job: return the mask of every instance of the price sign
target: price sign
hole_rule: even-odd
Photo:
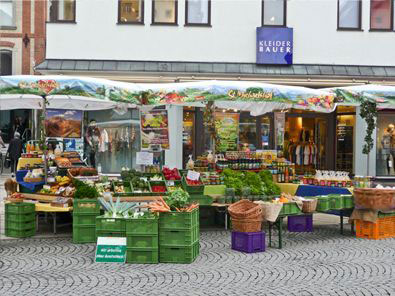
[[[187,178],[190,180],[196,181],[199,180],[200,174],[201,173],[197,173],[199,172],[189,170],[187,174]]]
[[[136,164],[141,165],[153,165],[153,153],[142,151],[144,152],[137,152],[136,155]]]
[[[168,181],[168,184],[166,185],[170,186],[174,186],[174,181]]]
[[[125,263],[126,259],[126,237],[121,238],[109,237],[98,237],[96,251],[95,261],[105,263]]]

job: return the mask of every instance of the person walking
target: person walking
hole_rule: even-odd
[[[16,168],[17,164],[18,161],[21,156],[22,152],[22,142],[20,138],[20,134],[17,132],[15,132],[14,137],[10,142],[8,147],[7,154],[9,157],[11,161],[11,172],[14,173],[16,172]]]
[[[3,148],[7,147],[6,146],[2,138],[2,134],[0,130],[0,146]]]

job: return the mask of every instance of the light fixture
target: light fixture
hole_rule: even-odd
[[[30,41],[30,39],[26,33],[24,37],[22,40],[25,46],[25,48],[29,45]]]

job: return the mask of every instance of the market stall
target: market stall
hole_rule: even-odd
[[[297,129],[287,139],[283,114],[290,109],[317,111],[321,113],[331,113],[336,106],[335,94],[325,91],[296,87],[280,86],[251,82],[236,82],[216,81],[168,84],[138,84],[132,85],[102,81],[65,78],[43,78],[38,82],[33,78],[19,77],[15,80],[9,78],[0,80],[0,108],[7,108],[7,94],[22,93],[16,100],[29,100],[29,104],[39,109],[52,108],[77,110],[94,109],[97,103],[97,109],[115,108],[121,110],[135,106],[141,111],[140,120],[141,145],[136,153],[137,170],[125,166],[116,174],[109,176],[102,174],[99,166],[88,167],[79,151],[67,151],[59,146],[50,150],[44,137],[38,145],[30,146],[21,158],[18,167],[20,174],[26,173],[18,182],[37,181],[30,193],[10,197],[12,202],[19,198],[24,200],[47,199],[55,207],[70,211],[73,201],[73,242],[78,243],[96,242],[99,236],[128,237],[128,262],[150,263],[165,262],[192,262],[198,254],[199,227],[209,217],[203,212],[213,208],[225,214],[225,227],[227,227],[227,208],[242,203],[247,206],[232,212],[232,228],[244,232],[261,231],[262,213],[270,227],[269,240],[274,224],[278,227],[281,242],[282,220],[287,217],[290,230],[305,232],[312,230],[312,215],[317,212],[328,213],[333,210],[349,210],[354,207],[352,195],[352,180],[347,172],[321,169],[324,145],[319,142],[318,135],[323,131],[314,126],[311,130]],[[163,166],[163,151],[179,150],[181,147],[172,147],[171,134],[172,128],[167,110],[158,108],[165,105],[185,106],[204,109],[204,122],[210,138],[206,151],[189,159],[183,167]],[[239,134],[239,120],[242,112],[248,112],[255,117],[272,111],[276,111],[276,130],[275,149],[267,150],[248,145],[249,129],[244,129],[245,144]],[[132,226],[141,222],[135,220],[146,220],[147,226],[140,232]],[[130,149],[131,130],[125,137],[122,146]],[[254,208],[259,205],[251,217],[243,214],[249,207]],[[33,233],[24,229],[19,232],[20,236]],[[44,126],[43,137],[52,123]],[[105,210],[105,215],[100,217],[100,209]],[[358,186],[369,186],[361,181]],[[313,202],[315,206],[303,207]],[[144,250],[137,250],[143,245]],[[298,138],[297,143],[292,137]]]

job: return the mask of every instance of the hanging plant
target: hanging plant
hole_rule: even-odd
[[[365,139],[365,144],[363,147],[363,154],[364,154],[368,155],[372,149],[374,145],[374,141],[372,137],[373,132],[376,126],[377,110],[377,106],[376,102],[370,101],[366,99],[361,102],[360,107],[360,116],[366,121],[367,125],[366,135],[364,139]]]

